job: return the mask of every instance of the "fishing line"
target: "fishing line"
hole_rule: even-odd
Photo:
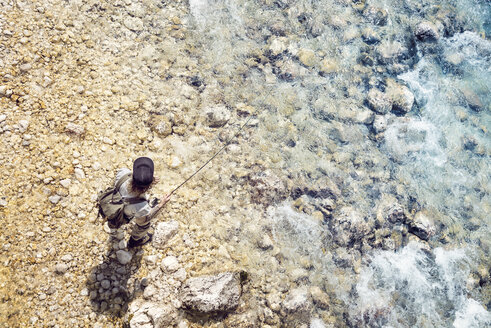
[[[168,194],[168,198],[169,197],[192,178],[199,172],[209,163],[222,151],[230,144],[232,140],[236,138],[243,129],[249,122],[252,119],[253,115],[251,115],[248,119],[237,131],[234,135],[227,140],[224,146],[223,146],[208,160],[197,170],[190,176],[178,186]]]

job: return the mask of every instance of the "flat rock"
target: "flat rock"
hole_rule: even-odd
[[[174,236],[175,236],[179,228],[178,222],[174,220],[170,220],[172,221],[158,223],[155,228],[154,235],[152,241],[153,246],[160,249],[164,249],[168,241]]]
[[[238,306],[241,293],[241,287],[239,273],[226,272],[211,276],[205,276],[190,278],[185,282],[181,289],[180,297],[182,304],[182,308],[187,310],[206,314],[210,313],[231,311]]]
[[[142,31],[144,26],[143,22],[140,18],[134,17],[128,17],[123,21],[123,25],[130,30],[136,32],[140,32]]]
[[[71,122],[67,124],[65,128],[67,132],[72,133],[76,135],[81,135],[85,133],[85,128],[82,126]]]

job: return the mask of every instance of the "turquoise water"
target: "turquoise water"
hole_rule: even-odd
[[[491,46],[489,38],[490,5],[485,1],[444,1],[437,4],[425,1],[229,1],[190,0],[189,24],[194,27],[193,37],[201,46],[199,79],[209,86],[218,86],[222,92],[220,100],[233,110],[240,104],[252,105],[257,111],[258,125],[252,136],[257,151],[251,154],[251,161],[259,160],[284,181],[314,185],[327,179],[337,185],[336,210],[321,225],[311,211],[294,209],[290,201],[270,204],[266,211],[272,234],[293,269],[305,258],[312,262],[313,269],[309,270],[309,282],[332,291],[343,302],[348,324],[391,327],[478,327],[490,324],[489,301],[489,274],[477,284],[470,283],[470,277],[481,268],[489,271],[490,180],[491,148],[490,130]],[[398,202],[410,216],[421,211],[431,214],[436,232],[429,243],[413,238],[395,246],[373,247],[342,245],[335,241],[340,217],[348,207],[356,210],[349,220],[359,217],[367,226],[367,234],[377,228],[377,213],[387,199]],[[373,114],[366,101],[368,91],[374,87],[384,91],[392,81],[407,86],[414,96],[414,105],[408,113],[386,113],[383,118],[385,126],[382,131],[374,131]],[[421,21],[432,21],[439,34],[438,41],[424,42],[416,40],[413,31]],[[203,97],[211,102],[214,96],[205,87]],[[306,202],[315,203],[315,197],[304,195]],[[311,325],[320,328],[324,323],[316,319]],[[343,253],[353,258],[343,265]],[[339,271],[346,277],[340,280]]]

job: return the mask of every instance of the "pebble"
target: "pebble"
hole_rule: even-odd
[[[65,128],[66,130],[67,131],[76,135],[80,135],[84,134],[85,130],[86,129],[82,126],[71,122],[67,124]]]
[[[61,260],[65,262],[69,262],[73,260],[73,256],[70,254],[66,254],[62,256],[61,259]]]
[[[64,179],[60,181],[60,183],[63,187],[68,188],[71,184],[71,180],[67,178],[68,179]]]
[[[21,72],[25,72],[29,71],[32,67],[33,66],[29,63],[24,64],[20,65],[20,67],[19,67]]]
[[[7,92],[7,87],[5,85],[1,85],[0,88],[0,96],[6,96]]]
[[[21,120],[17,123],[19,124],[19,129],[21,133],[25,132],[29,126],[29,121],[27,120]]]
[[[385,116],[381,115],[376,115],[372,125],[374,130],[376,133],[380,133],[386,130],[387,126],[387,120]]]
[[[140,18],[134,17],[128,17],[123,21],[123,25],[130,30],[135,32],[139,32],[143,30],[144,25],[142,20]]]
[[[85,175],[84,171],[80,168],[75,168],[74,172],[77,179],[85,179],[86,176]]]
[[[62,198],[58,195],[54,195],[52,196],[51,196],[48,198],[49,200],[52,204],[57,204],[61,199]]]
[[[3,115],[0,115],[0,123],[6,120],[7,116],[5,114],[1,114]]]
[[[367,98],[367,102],[370,108],[376,112],[380,114],[384,114],[388,113],[391,109],[392,107],[392,103],[388,95],[381,91],[375,88],[372,88],[368,93]]]
[[[64,263],[59,263],[57,264],[56,264],[55,268],[55,272],[59,274],[64,274],[68,269],[68,265]]]
[[[109,289],[111,285],[110,281],[106,279],[104,280],[102,280],[101,283],[101,287],[105,289]]]
[[[161,267],[164,272],[173,272],[177,271],[179,267],[179,263],[176,257],[174,256],[168,256],[164,258],[161,263]]]
[[[414,31],[414,34],[418,40],[423,41],[435,41],[439,39],[440,37],[440,33],[439,35],[438,29],[435,24],[431,22],[425,21],[418,24]]]
[[[132,258],[132,254],[126,251],[122,250],[118,250],[116,253],[117,258],[119,262],[123,265],[125,265],[130,262]]]

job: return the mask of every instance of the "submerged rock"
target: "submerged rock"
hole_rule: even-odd
[[[409,232],[413,234],[419,238],[423,240],[427,240],[431,238],[436,232],[436,227],[433,219],[426,212],[420,211],[415,214],[414,219],[410,223],[409,228]]]
[[[282,304],[282,311],[287,317],[291,324],[287,326],[296,326],[300,323],[307,322],[310,320],[311,302],[309,296],[308,289],[305,287],[301,287],[292,290],[286,297]]]
[[[204,110],[205,115],[208,126],[216,128],[219,127],[224,126],[230,119],[230,113],[228,109],[224,106],[218,105],[220,106],[209,107]]]
[[[204,314],[208,314],[218,312],[225,312],[233,310],[238,306],[241,293],[241,286],[239,274],[231,272],[227,272],[212,276],[204,276],[187,279],[181,289],[180,296],[182,307],[187,310]]]
[[[435,41],[439,39],[440,37],[440,33],[439,35],[438,29],[435,24],[431,22],[425,21],[420,23],[415,27],[414,34],[417,39],[421,41]]]
[[[287,191],[285,184],[275,174],[270,171],[263,171],[254,173],[249,176],[250,183],[254,188],[251,196],[253,201],[266,205],[268,205],[273,202],[278,201],[286,197]]]
[[[390,97],[385,93],[375,88],[372,88],[368,93],[366,100],[368,104],[369,107],[374,111],[380,114],[384,114],[388,113],[391,109],[392,107],[392,103]]]
[[[392,101],[392,111],[396,113],[403,114],[407,113],[413,108],[415,98],[413,94],[409,89],[409,88],[403,85],[393,82],[388,84],[387,93]]]

